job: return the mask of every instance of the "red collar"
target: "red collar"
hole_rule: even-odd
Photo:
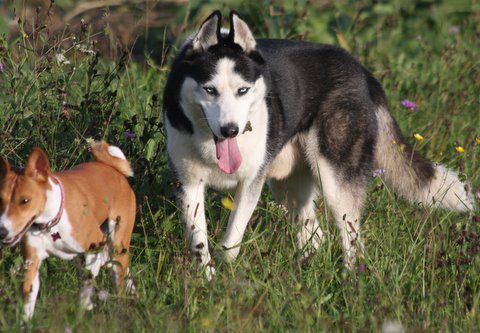
[[[51,174],[51,178],[53,178],[58,184],[60,188],[61,196],[61,202],[59,210],[55,217],[46,223],[42,224],[39,225],[39,229],[42,230],[46,230],[51,228],[59,223],[64,209],[64,198],[65,198],[63,186],[60,180],[56,177],[52,175]]]

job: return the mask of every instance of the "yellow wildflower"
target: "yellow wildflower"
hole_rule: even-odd
[[[223,207],[227,209],[232,211],[234,208],[234,202],[229,198],[231,197],[224,197],[221,199],[221,203]]]
[[[24,39],[28,39],[29,37],[29,35],[25,33],[23,33],[23,37]]]
[[[205,318],[201,320],[201,326],[206,329],[210,329],[214,327],[214,325],[212,324],[214,324],[212,320],[208,318]]]
[[[480,145],[480,137],[476,137],[475,140],[477,145]]]
[[[465,153],[465,151],[463,147],[462,146],[458,146],[455,148],[458,153]]]
[[[417,133],[416,134],[415,132],[414,137],[417,141],[421,142],[425,139],[424,138],[421,134]]]

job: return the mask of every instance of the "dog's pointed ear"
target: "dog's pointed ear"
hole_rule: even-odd
[[[48,158],[44,151],[40,148],[37,147],[30,153],[25,170],[25,174],[34,178],[40,181],[47,181],[49,176],[51,172],[50,165]]]
[[[240,46],[247,53],[251,52],[251,51],[255,50],[256,42],[254,37],[250,29],[246,23],[239,15],[235,10],[230,13],[230,26],[229,39]]]
[[[202,51],[206,51],[209,47],[214,45],[218,43],[220,39],[221,19],[221,12],[217,10],[210,15],[202,24],[200,28],[193,39],[192,44],[194,50]]]
[[[5,158],[0,156],[0,183],[4,180],[6,176],[10,171],[10,165],[8,161]]]

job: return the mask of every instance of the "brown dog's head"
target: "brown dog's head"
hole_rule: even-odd
[[[13,170],[6,159],[0,156],[0,244],[4,246],[11,246],[15,245],[43,211],[45,206],[47,192],[51,187],[48,181],[48,178],[51,172],[47,156],[40,148],[35,148],[30,155],[25,170],[21,171]]]

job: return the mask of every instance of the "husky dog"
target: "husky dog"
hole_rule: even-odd
[[[422,157],[409,146],[388,110],[384,91],[372,74],[343,49],[335,46],[288,40],[255,39],[247,25],[235,11],[230,13],[230,29],[221,29],[221,13],[217,11],[209,16],[195,35],[186,41],[173,63],[164,94],[164,118],[167,135],[167,149],[170,162],[178,181],[180,207],[190,247],[209,277],[214,273],[208,248],[204,202],[205,188],[236,189],[234,205],[222,243],[226,260],[233,260],[238,254],[244,232],[266,181],[276,198],[287,206],[291,215],[298,225],[297,246],[302,251],[307,247],[315,249],[322,243],[323,234],[316,217],[314,201],[322,195],[333,214],[341,236],[346,267],[352,268],[357,253],[361,253],[363,246],[360,234],[360,219],[365,200],[367,185],[374,169],[384,169],[384,179],[400,193],[412,201],[459,211],[473,211],[474,201],[468,186],[460,181],[455,173]]]

